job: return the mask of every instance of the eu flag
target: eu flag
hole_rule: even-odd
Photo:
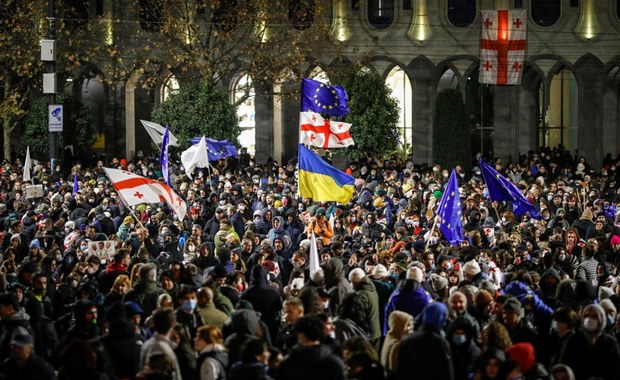
[[[229,157],[239,156],[238,151],[236,146],[232,143],[227,140],[218,140],[206,138],[206,140],[208,155],[210,161],[215,161]],[[190,140],[190,144],[194,145],[198,144],[201,138],[202,137],[196,137],[191,139]]]
[[[479,165],[490,196],[491,200],[500,202],[505,201],[512,203],[513,211],[516,216],[519,216],[529,211],[531,218],[542,219],[534,205],[529,202],[515,185],[497,172],[496,170],[486,163],[481,158],[479,161]]]
[[[162,172],[165,183],[170,187],[169,168],[169,127],[167,124],[165,131],[163,135],[160,156],[160,161],[162,168]]]
[[[439,225],[440,230],[448,241],[453,245],[455,245],[464,240],[463,234],[462,219],[461,220],[462,213],[460,197],[458,186],[458,180],[455,170],[453,169],[450,177],[445,187],[444,192],[437,208],[437,214],[440,218]]]
[[[303,78],[301,89],[301,111],[311,111],[319,113],[324,113],[333,116],[345,116],[349,111],[347,104],[348,100],[348,96],[346,92],[342,87],[329,85],[311,79]]]

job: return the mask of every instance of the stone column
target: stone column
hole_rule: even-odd
[[[255,124],[256,144],[256,149],[255,157],[258,163],[264,163],[269,157],[273,158],[274,150],[274,111],[273,86],[270,84],[256,82],[254,83],[256,94],[255,112],[256,118]]]
[[[494,118],[494,152],[495,156],[501,158],[503,162],[515,162],[518,158],[518,153],[517,142],[518,138],[517,131],[517,121],[516,116],[519,111],[518,102],[517,98],[518,94],[517,86],[494,86],[493,94],[494,96]]]

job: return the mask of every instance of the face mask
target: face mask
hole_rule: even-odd
[[[323,308],[324,310],[329,308],[329,301],[326,301],[321,304],[323,304]]]
[[[566,254],[560,254],[558,257],[560,261],[564,261],[566,257]]]
[[[446,178],[450,175],[447,173],[443,173],[443,177]]]
[[[447,271],[450,271],[453,267],[452,263],[448,261],[448,263],[445,268],[446,268]]]
[[[615,324],[615,320],[612,316],[608,315],[607,318],[607,326],[614,326]]]
[[[437,242],[437,237],[433,236],[432,235],[429,239],[431,245],[436,244]]]
[[[182,309],[188,312],[193,312],[197,305],[197,300],[193,299],[184,301],[181,307]]]
[[[458,346],[462,346],[466,341],[466,336],[464,335],[454,335],[452,338],[453,343]]]
[[[135,224],[131,223],[133,224],[130,224],[129,228],[132,229],[135,227]]]
[[[464,173],[460,173],[459,175],[462,179],[463,177],[464,179],[465,175]]]
[[[68,228],[64,228],[64,232],[67,233],[71,232],[70,231],[70,229]]]
[[[85,253],[88,252],[88,246],[81,246],[81,251]]]
[[[502,217],[501,220],[504,225],[505,223],[506,225],[507,221],[506,217]]]
[[[96,201],[94,199],[90,198],[89,200],[88,198],[88,203],[93,203]]]
[[[60,263],[63,259],[62,255],[57,255],[55,258],[58,263]]]
[[[225,205],[226,204],[226,200],[220,200],[219,203],[221,206]]]
[[[594,333],[599,327],[599,321],[593,319],[588,317],[585,317],[583,321],[582,326],[584,330],[588,333]]]
[[[195,252],[195,248],[196,250],[195,246],[188,246],[188,251],[191,252]]]

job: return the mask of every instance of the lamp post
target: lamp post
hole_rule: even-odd
[[[50,173],[54,173],[57,159],[57,149],[56,132],[62,132],[62,124],[63,118],[62,107],[56,106],[56,60],[55,21],[55,0],[48,0],[48,26],[47,37],[48,39],[41,41],[41,60],[46,62],[47,72],[43,74],[43,93],[49,95],[48,119],[49,131],[49,145],[50,167]]]

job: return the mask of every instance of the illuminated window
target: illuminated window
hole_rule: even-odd
[[[403,69],[397,66],[391,70],[386,79],[386,84],[392,91],[392,97],[398,102],[400,111],[399,120],[400,130],[402,141],[411,144],[412,130],[412,91],[411,82],[408,76]]]
[[[179,89],[179,85],[178,81],[174,75],[170,74],[166,80],[164,81],[160,94],[161,94],[160,99],[162,103],[168,99],[171,94],[173,94],[178,93]]]
[[[255,133],[255,98],[255,89],[252,83],[252,79],[247,75],[243,75],[238,80],[234,88],[234,101],[237,102],[239,100],[244,99],[237,109],[237,114],[239,118],[239,125],[242,129],[239,139],[241,146],[247,148],[249,154],[253,154],[255,151],[256,138]]]

